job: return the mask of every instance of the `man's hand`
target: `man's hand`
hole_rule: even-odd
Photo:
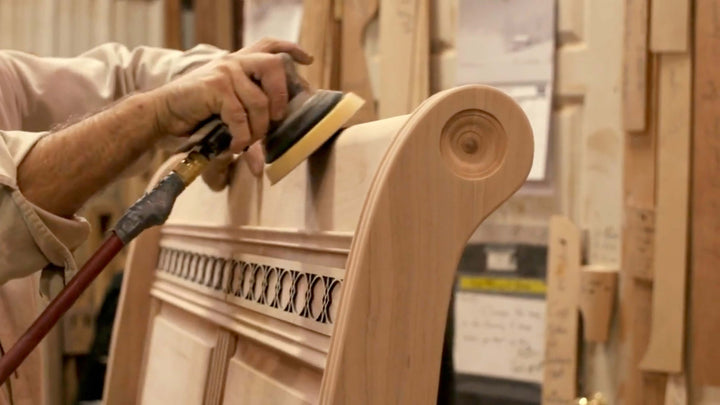
[[[283,61],[279,55],[267,52],[252,52],[252,47],[222,57],[172,82],[153,91],[156,103],[158,132],[178,136],[188,135],[199,123],[213,115],[218,115],[228,126],[233,138],[231,150],[236,153],[265,136],[270,120],[280,120],[284,115],[288,99],[286,79]],[[279,51],[287,51],[301,63],[310,63],[313,59],[293,44],[278,42]]]

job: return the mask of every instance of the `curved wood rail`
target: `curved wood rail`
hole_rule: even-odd
[[[413,114],[394,139],[382,162],[367,196],[348,260],[344,290],[321,390],[320,404],[415,404],[432,403],[436,397],[443,334],[456,266],[469,236],[485,218],[523,184],[531,167],[533,152],[532,131],[525,114],[510,97],[492,88],[474,85],[442,92],[424,102]]]

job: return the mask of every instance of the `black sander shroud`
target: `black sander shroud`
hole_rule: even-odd
[[[310,90],[309,86],[298,74],[291,56],[285,53],[281,53],[285,67],[289,100],[284,118],[278,122],[271,122],[269,131],[263,141],[267,166],[265,172],[271,184],[275,184],[306,159],[344,126],[347,122],[364,105],[364,100],[353,93],[343,93],[339,91],[323,90]],[[226,148],[231,138],[227,128],[218,117],[213,117],[200,125],[188,142],[180,151],[187,151],[199,144],[216,145]]]

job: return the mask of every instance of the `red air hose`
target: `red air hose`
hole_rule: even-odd
[[[47,334],[63,315],[73,304],[105,267],[117,254],[123,248],[124,244],[114,232],[112,234],[77,273],[60,293],[10,349],[0,359],[0,386],[2,386],[8,378]]]

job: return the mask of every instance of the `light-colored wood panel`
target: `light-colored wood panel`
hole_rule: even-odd
[[[265,345],[307,364],[312,367],[320,369],[324,366],[329,345],[329,338],[318,333],[275,319],[266,317],[255,312],[229,305],[218,300],[203,296],[176,283],[169,283],[158,280],[154,285],[151,291],[152,296],[162,301],[230,330],[243,337]]]
[[[649,0],[628,0],[625,7],[625,33],[623,69],[623,126],[626,131],[643,131],[646,126],[647,115],[646,106],[648,95],[647,81],[648,77],[648,38]]]
[[[251,341],[242,340],[238,342],[235,358],[231,360],[228,373],[225,395],[225,404],[245,403],[254,404],[316,404],[322,375],[322,371],[310,368],[290,358],[286,358],[282,354]]]
[[[658,53],[667,52],[688,52],[690,31],[690,0],[651,0],[650,28],[650,49],[654,52]]]
[[[276,382],[248,366],[239,360],[232,359],[229,366],[227,390],[225,394],[225,404],[235,404],[242,403],[248,405],[263,405],[267,404],[280,405],[311,405],[300,393],[290,389]]]
[[[543,372],[542,405],[568,403],[577,397],[577,370],[578,364],[577,351],[579,316],[581,241],[580,229],[566,217],[554,216],[550,220],[550,235],[548,243],[547,287],[546,300],[546,337],[545,358]]]
[[[314,234],[328,232],[354,232],[365,200],[359,196],[366,195],[385,152],[400,128],[407,120],[409,116],[401,116],[357,125],[344,130],[333,143],[332,148],[323,148],[301,164],[277,184],[271,186],[265,175],[261,179],[251,174],[245,164],[237,164],[230,188],[218,193],[211,191],[200,182],[192,183],[185,193],[179,197],[167,223],[173,224],[213,226],[251,226],[289,230],[303,229],[305,233]],[[203,217],[197,217],[198,207],[216,207],[210,212],[205,211]],[[287,200],[287,195],[303,195],[290,205]]]
[[[691,60],[688,54],[665,54],[660,56],[659,108],[657,170],[657,202],[654,247],[653,276],[654,284],[652,321],[649,347],[641,364],[643,370],[663,372],[679,372],[683,370],[685,302],[689,176],[690,152]]]
[[[192,333],[192,331],[174,324],[160,315],[155,320],[149,342],[147,370],[140,402],[144,404],[159,404],[194,405],[202,403],[210,366],[210,360],[213,353],[213,343]],[[181,390],[177,385],[182,381]]]

